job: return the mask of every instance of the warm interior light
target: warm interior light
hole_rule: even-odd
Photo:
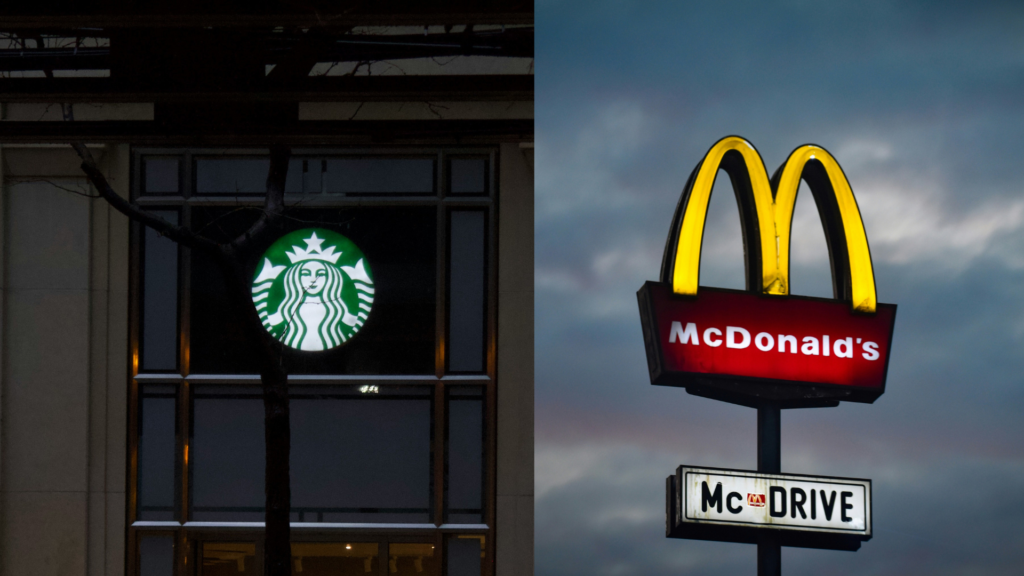
[[[351,544],[346,544],[346,548],[347,550],[351,550],[352,548]]]

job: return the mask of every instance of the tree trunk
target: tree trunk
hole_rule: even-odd
[[[83,160],[81,167],[98,192],[97,198],[103,198],[114,208],[131,219],[148,226],[181,245],[213,255],[217,260],[225,279],[232,302],[242,307],[250,342],[259,359],[265,414],[265,525],[264,574],[268,576],[291,576],[290,525],[290,419],[287,374],[283,360],[283,346],[265,330],[251,299],[251,279],[246,266],[262,242],[276,231],[284,209],[284,190],[291,153],[290,148],[282,145],[271,146],[266,198],[263,214],[247,231],[230,243],[218,244],[186,228],[174,225],[122,198],[114,192],[86,146],[81,143],[73,143],[72,147]],[[70,105],[63,105],[66,119],[73,120]]]
[[[232,300],[244,304],[247,332],[251,334],[254,347],[259,357],[265,416],[265,526],[264,573],[268,576],[291,576],[290,523],[290,419],[287,374],[283,361],[283,347],[265,330],[255,308],[251,304],[251,281],[244,266],[245,259],[227,252],[221,260],[221,266],[227,279]]]

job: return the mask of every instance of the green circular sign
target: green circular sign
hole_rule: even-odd
[[[291,348],[306,351],[320,351],[335,348],[354,336],[365,323],[373,305],[375,291],[370,267],[362,251],[346,237],[330,230],[319,228],[307,228],[292,232],[280,238],[264,253],[263,262],[253,279],[252,298],[264,326],[273,337]]]

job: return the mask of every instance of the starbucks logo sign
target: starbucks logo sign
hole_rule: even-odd
[[[252,298],[264,326],[273,337],[292,348],[307,351],[320,351],[335,348],[354,336],[365,323],[373,305],[375,289],[370,268],[361,250],[345,236],[326,229],[308,228],[289,233],[276,241],[263,255],[263,262],[252,283]]]

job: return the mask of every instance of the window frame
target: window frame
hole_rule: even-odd
[[[434,196],[421,193],[347,195],[322,191],[309,194],[285,193],[285,205],[305,208],[363,206],[432,206],[436,215],[435,361],[433,375],[290,375],[289,383],[308,385],[395,384],[432,387],[431,456],[431,524],[347,524],[292,522],[292,541],[378,542],[380,574],[387,575],[389,542],[430,542],[440,553],[439,564],[442,575],[446,565],[446,541],[451,535],[484,536],[482,575],[493,576],[495,570],[496,458],[496,410],[498,203],[498,150],[496,146],[396,147],[383,148],[295,148],[293,158],[435,157]],[[175,575],[198,575],[199,542],[210,540],[256,542],[258,566],[262,563],[263,522],[193,522],[189,519],[191,491],[188,455],[193,384],[259,385],[259,375],[190,374],[191,250],[180,246],[178,257],[178,372],[140,372],[143,250],[146,230],[138,222],[130,223],[129,300],[129,383],[126,492],[126,565],[128,576],[138,576],[140,567],[139,545],[143,536],[174,534]],[[449,238],[450,213],[456,209],[482,210],[485,214],[484,372],[477,374],[447,373],[448,318]],[[180,224],[191,226],[193,206],[263,205],[263,194],[196,195],[195,161],[200,158],[268,157],[267,148],[139,148],[132,148],[130,199],[144,209],[178,209]],[[446,524],[447,401],[449,388],[481,385],[484,391],[483,524]],[[175,521],[138,520],[139,411],[141,384],[170,384],[176,386],[175,467]],[[450,158],[486,157],[486,195],[448,194]],[[179,156],[179,193],[144,193],[143,158]]]

